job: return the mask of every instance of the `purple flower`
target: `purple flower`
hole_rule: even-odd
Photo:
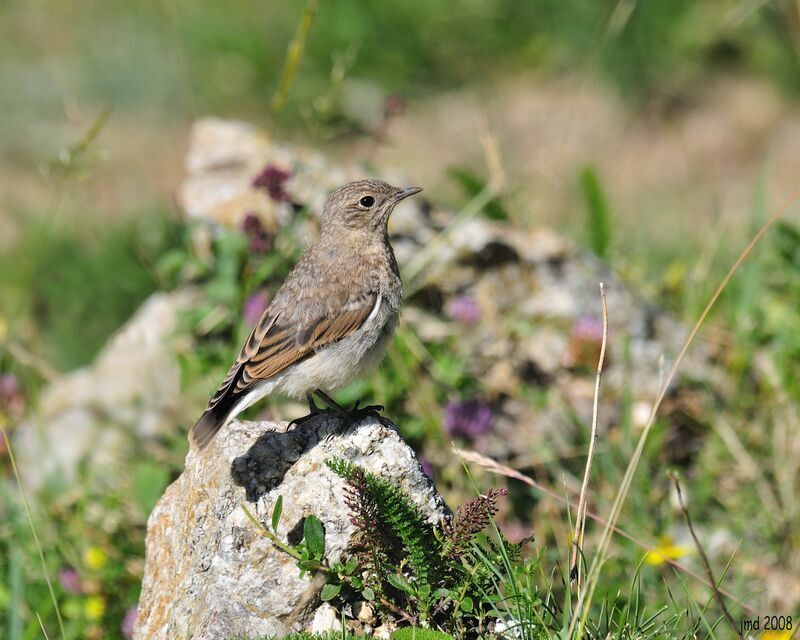
[[[589,343],[601,343],[603,335],[603,326],[602,321],[597,318],[590,316],[583,316],[574,323],[571,331],[573,340]]]
[[[248,212],[245,216],[242,222],[242,229],[249,241],[248,246],[251,253],[265,253],[271,249],[273,237],[264,227],[258,215],[252,212]]]
[[[452,437],[462,437],[469,440],[475,440],[490,431],[492,427],[493,417],[491,407],[487,404],[474,400],[468,401],[451,401],[444,407],[443,427],[446,434]]]
[[[83,589],[78,571],[71,567],[67,567],[60,570],[58,576],[61,587],[66,592],[72,594],[79,594],[83,593]]]
[[[245,323],[249,326],[255,325],[261,317],[269,302],[269,295],[266,290],[260,289],[247,298],[243,306],[243,316]]]
[[[277,202],[289,201],[289,195],[285,188],[285,183],[291,176],[290,172],[279,168],[272,164],[267,164],[263,170],[253,179],[252,186],[256,188],[261,188],[265,189],[271,199]]]
[[[138,606],[133,606],[128,608],[125,614],[120,627],[122,633],[126,640],[131,640],[133,637],[135,624],[138,612]]]
[[[481,313],[479,305],[475,299],[466,295],[459,295],[449,300],[445,309],[446,314],[453,320],[461,324],[470,325],[477,323],[479,321]]]
[[[566,359],[567,366],[590,370],[596,366],[600,353],[603,335],[603,325],[600,319],[589,316],[583,316],[574,322],[571,331],[569,350]]]

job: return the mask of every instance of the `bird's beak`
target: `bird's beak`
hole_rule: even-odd
[[[393,198],[394,202],[396,203],[408,197],[418,193],[424,190],[420,187],[414,187],[406,187],[401,189],[397,192]]]

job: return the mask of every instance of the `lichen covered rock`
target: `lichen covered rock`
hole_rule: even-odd
[[[235,421],[221,432],[206,451],[188,453],[184,472],[167,490],[148,520],[146,565],[135,638],[152,640],[190,637],[195,640],[278,635],[311,628],[320,605],[318,594],[322,582],[309,575],[302,578],[293,558],[276,548],[248,518],[243,506],[262,523],[268,523],[278,496],[283,496],[282,517],[277,531],[280,538],[296,544],[302,536],[304,517],[313,514],[321,520],[325,529],[326,558],[333,562],[341,558],[354,532],[344,501],[344,481],[327,467],[324,461],[336,457],[349,460],[396,484],[406,492],[431,522],[438,522],[447,509],[411,451],[394,429],[370,417],[339,434],[340,420],[325,413],[303,425],[290,427],[285,423]]]

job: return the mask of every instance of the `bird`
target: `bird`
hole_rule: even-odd
[[[315,395],[346,420],[383,409],[378,405],[344,410],[328,394],[377,369],[398,323],[403,296],[400,274],[388,234],[388,221],[398,202],[423,190],[419,186],[399,188],[377,179],[363,179],[340,186],[327,197],[322,210],[319,239],[304,254],[286,278],[248,337],[222,383],[209,401],[205,411],[190,431],[189,440],[194,449],[203,451],[223,427],[248,407],[270,394],[280,393],[296,398],[307,398],[309,414],[291,422],[299,424],[322,412],[313,400]]]

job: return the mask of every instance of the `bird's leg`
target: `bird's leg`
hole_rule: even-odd
[[[314,401],[313,394],[307,392],[306,397],[309,408],[309,412],[312,414],[316,414],[321,412],[321,409],[316,405]]]
[[[320,389],[316,389],[314,393],[323,400],[330,410],[337,414],[340,419],[339,425],[325,436],[324,440],[329,441],[335,435],[344,433],[354,422],[349,412],[340,405],[332,398]]]
[[[357,401],[352,409],[348,410],[337,403],[331,397],[321,390],[317,389],[315,392],[342,420],[342,425],[341,429],[344,430],[368,416],[377,418],[381,423],[385,424],[386,420],[380,413],[384,408],[382,405],[371,405],[363,407],[359,407],[360,401]]]
[[[314,401],[312,393],[307,393],[306,396],[309,408],[309,414],[292,420],[289,424],[290,428],[293,425],[300,425],[317,416],[325,412],[325,410],[317,406]]]
[[[372,417],[376,419],[384,426],[390,427],[392,426],[388,419],[381,414],[384,409],[384,405],[368,405],[363,407],[359,407],[360,401],[357,401],[354,406],[349,412],[353,423],[355,423],[366,417]]]
[[[351,418],[350,413],[327,394],[320,389],[316,389],[314,392],[330,409],[346,422],[350,422]]]

